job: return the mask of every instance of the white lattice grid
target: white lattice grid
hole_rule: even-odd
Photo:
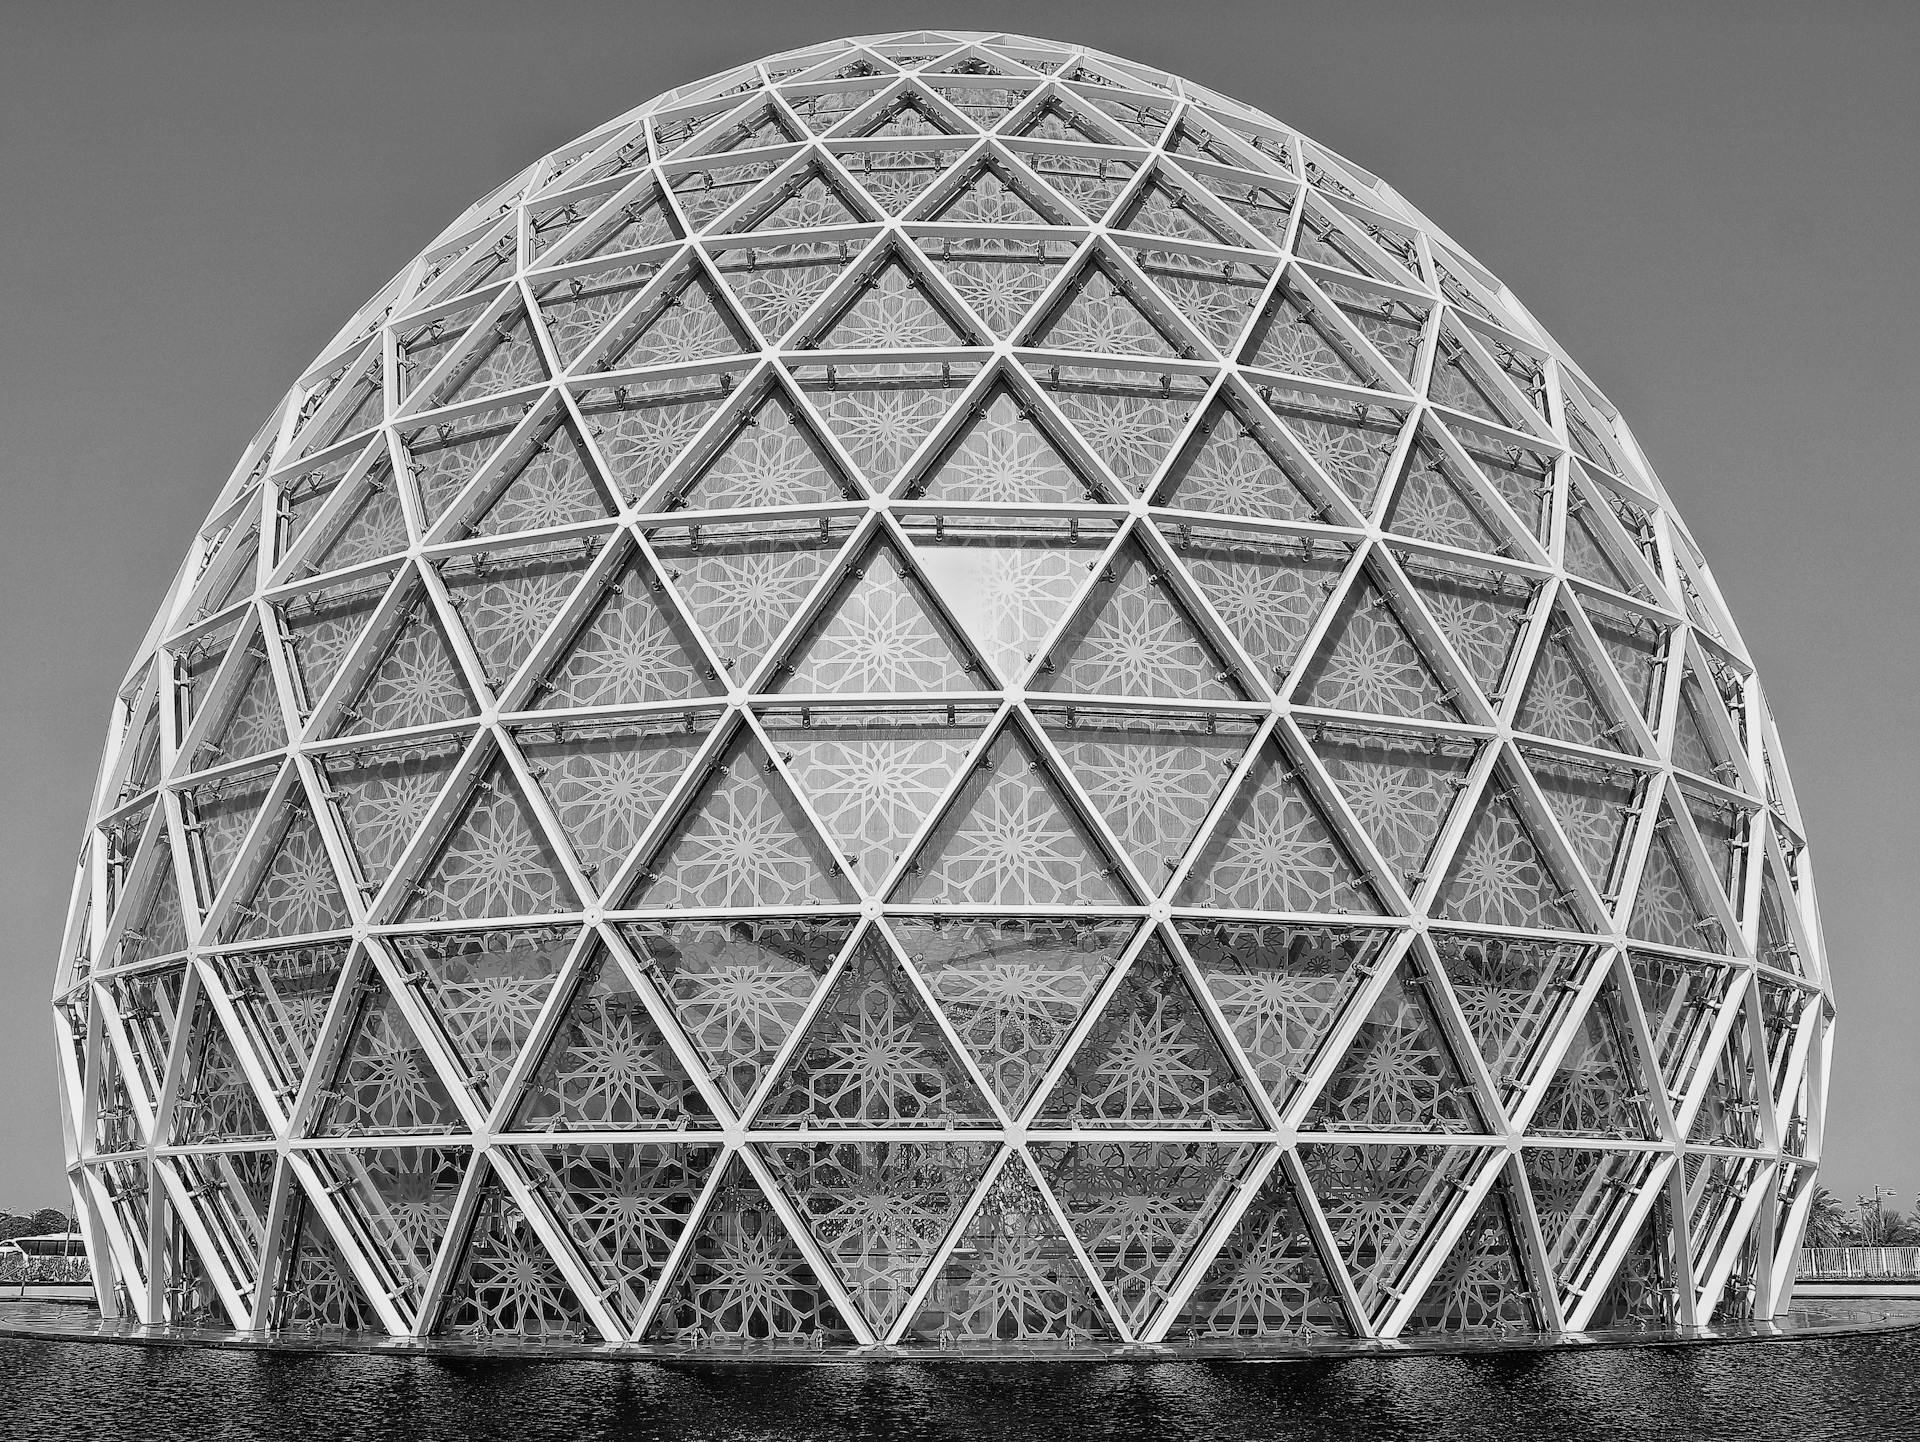
[[[1295,1315],[1392,1336],[1427,1325],[1582,1327],[1653,1216],[1671,1212],[1658,1322],[1783,1306],[1818,1152],[1830,1008],[1810,870],[1790,785],[1759,685],[1697,549],[1621,421],[1511,295],[1414,209],[1359,169],[1259,113],[1183,81],[1093,52],[990,35],[839,42],[748,66],[660,99],[544,159],[468,212],[343,329],[246,450],[121,691],[82,857],[55,1000],[72,1178],[97,1263],[141,1320],[276,1321],[276,1286],[317,1226],[363,1293],[363,1321],[420,1332],[470,1306],[460,1326],[662,1337],[661,1312],[719,1245],[716,1196],[748,1187],[856,1342],[931,1335],[914,1329],[959,1257],[1031,1224],[1058,1291],[1016,1329],[1125,1340]],[[943,1164],[959,1203],[928,1223],[912,1265],[873,1286],[777,1171],[793,1132],[770,1109],[861,956],[891,957],[979,1112]],[[677,1145],[710,1144],[705,1182],[635,1295],[599,1275],[514,1117],[583,979],[610,966],[639,1000],[692,1087],[675,1105]],[[1022,1098],[965,1035],[905,935],[917,916],[1128,918],[1121,950],[1099,984],[1064,1003],[1068,1031]],[[793,1008],[751,1085],[730,1089],[634,936],[614,922],[844,915],[855,926]],[[1044,1113],[1105,1017],[1150,964],[1178,983],[1240,1090],[1202,1125],[1143,1125],[1138,1096],[1049,1134]],[[1255,1012],[1203,959],[1205,919],[1357,928],[1377,914],[1382,942],[1291,1053],[1262,1056]],[[1147,1262],[1105,1255],[1062,1146],[1217,1150],[1181,1224],[1137,1222]],[[463,1006],[408,953],[422,937],[552,927],[543,986],[503,1041],[459,1035]],[[851,780],[811,785],[790,739],[819,712],[857,736],[880,714],[945,733],[911,750],[925,795],[835,815]],[[696,524],[818,532],[802,581],[752,614],[703,595]],[[339,939],[335,988],[304,1000],[318,1064],[287,1074],[244,975],[263,946]],[[779,865],[704,893],[665,864],[761,788],[801,838]],[[629,768],[610,821],[570,826],[540,755],[569,756],[637,729],[693,740],[645,778]],[[1065,818],[1053,865],[1004,869],[952,843],[1007,797],[981,775],[1047,774]],[[1215,1254],[1252,1255],[1248,1217],[1286,1217],[1294,1237],[1274,1275],[1317,1265],[1325,1304],[1224,1301],[1196,1327],[1194,1297],[1226,1293]],[[1645,1133],[1534,1124],[1606,1031]],[[1366,1093],[1369,1038],[1418,1035],[1427,1094],[1380,1103],[1393,1124],[1328,1131],[1319,1110]],[[395,1148],[443,1141],[410,1202],[417,1276],[382,1251],[370,1172]],[[405,1131],[389,1074],[375,1119],[390,1130],[325,1135],[389,1027],[434,1131]],[[1336,1160],[1366,1171],[1424,1157],[1423,1189],[1384,1239],[1355,1224]],[[1032,615],[984,600],[966,538],[1012,534],[1047,577]],[[1245,814],[1268,838],[1316,826],[1321,895],[1276,909]],[[1574,958],[1526,999],[1472,981],[1488,940]],[[1116,753],[1151,730],[1162,762],[1185,747],[1189,793],[1156,813]],[[660,598],[644,647],[580,646],[610,588]],[[1556,1155],[1601,1157],[1586,1201],[1557,1213],[1537,1199]],[[1511,599],[1516,620],[1503,658],[1446,598]],[[842,387],[915,397],[881,424],[836,412]],[[499,1303],[503,1247],[547,1302]],[[928,1142],[920,1126],[864,1126],[861,1145]],[[650,684],[667,695],[593,705],[594,686]],[[786,888],[779,905],[741,908],[737,885]],[[568,1131],[580,1147],[633,1143],[632,1130]]]

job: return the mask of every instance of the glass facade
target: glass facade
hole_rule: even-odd
[[[244,450],[116,700],[53,998],[71,1165],[105,1305],[154,1325],[726,1348],[1257,1343],[1709,1325],[1783,1310],[1819,1150],[1830,999],[1803,831],[1763,694],[1702,558],[1612,407],[1500,284],[1386,185],[1252,108],[1113,56],[1014,37],[936,33],[841,41],[759,62],[666,95],[538,162],[476,205],[354,317]]]

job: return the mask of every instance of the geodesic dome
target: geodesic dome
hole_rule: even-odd
[[[1670,1327],[1783,1308],[1818,1155],[1829,1000],[1802,829],[1762,693],[1700,554],[1608,402],[1505,289],[1386,185],[1252,108],[1099,52],[1002,35],[914,34],[829,44],[752,64],[667,95],[541,160],[466,214],[364,308],[290,391],[226,483],[118,698],[81,858],[55,1001],[71,1166],[105,1306],[149,1323],[705,1345],[1046,1344]]]

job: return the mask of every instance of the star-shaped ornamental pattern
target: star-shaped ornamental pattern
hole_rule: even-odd
[[[103,1305],[148,1324],[688,1348],[1321,1347],[1360,1339],[1724,1325],[1781,1311],[1815,1179],[1832,1004],[1803,829],[1764,693],[1700,552],[1607,399],[1497,280],[1388,186],[1255,108],[1099,51],[1004,35],[927,32],[827,42],[684,86],[542,158],[467,211],[348,322],[243,450],[116,701],[55,983],[68,1139]]]

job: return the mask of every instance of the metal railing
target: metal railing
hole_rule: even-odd
[[[1893,1279],[1920,1281],[1920,1246],[1893,1247],[1841,1247],[1803,1248],[1799,1254],[1797,1276],[1804,1280]]]

